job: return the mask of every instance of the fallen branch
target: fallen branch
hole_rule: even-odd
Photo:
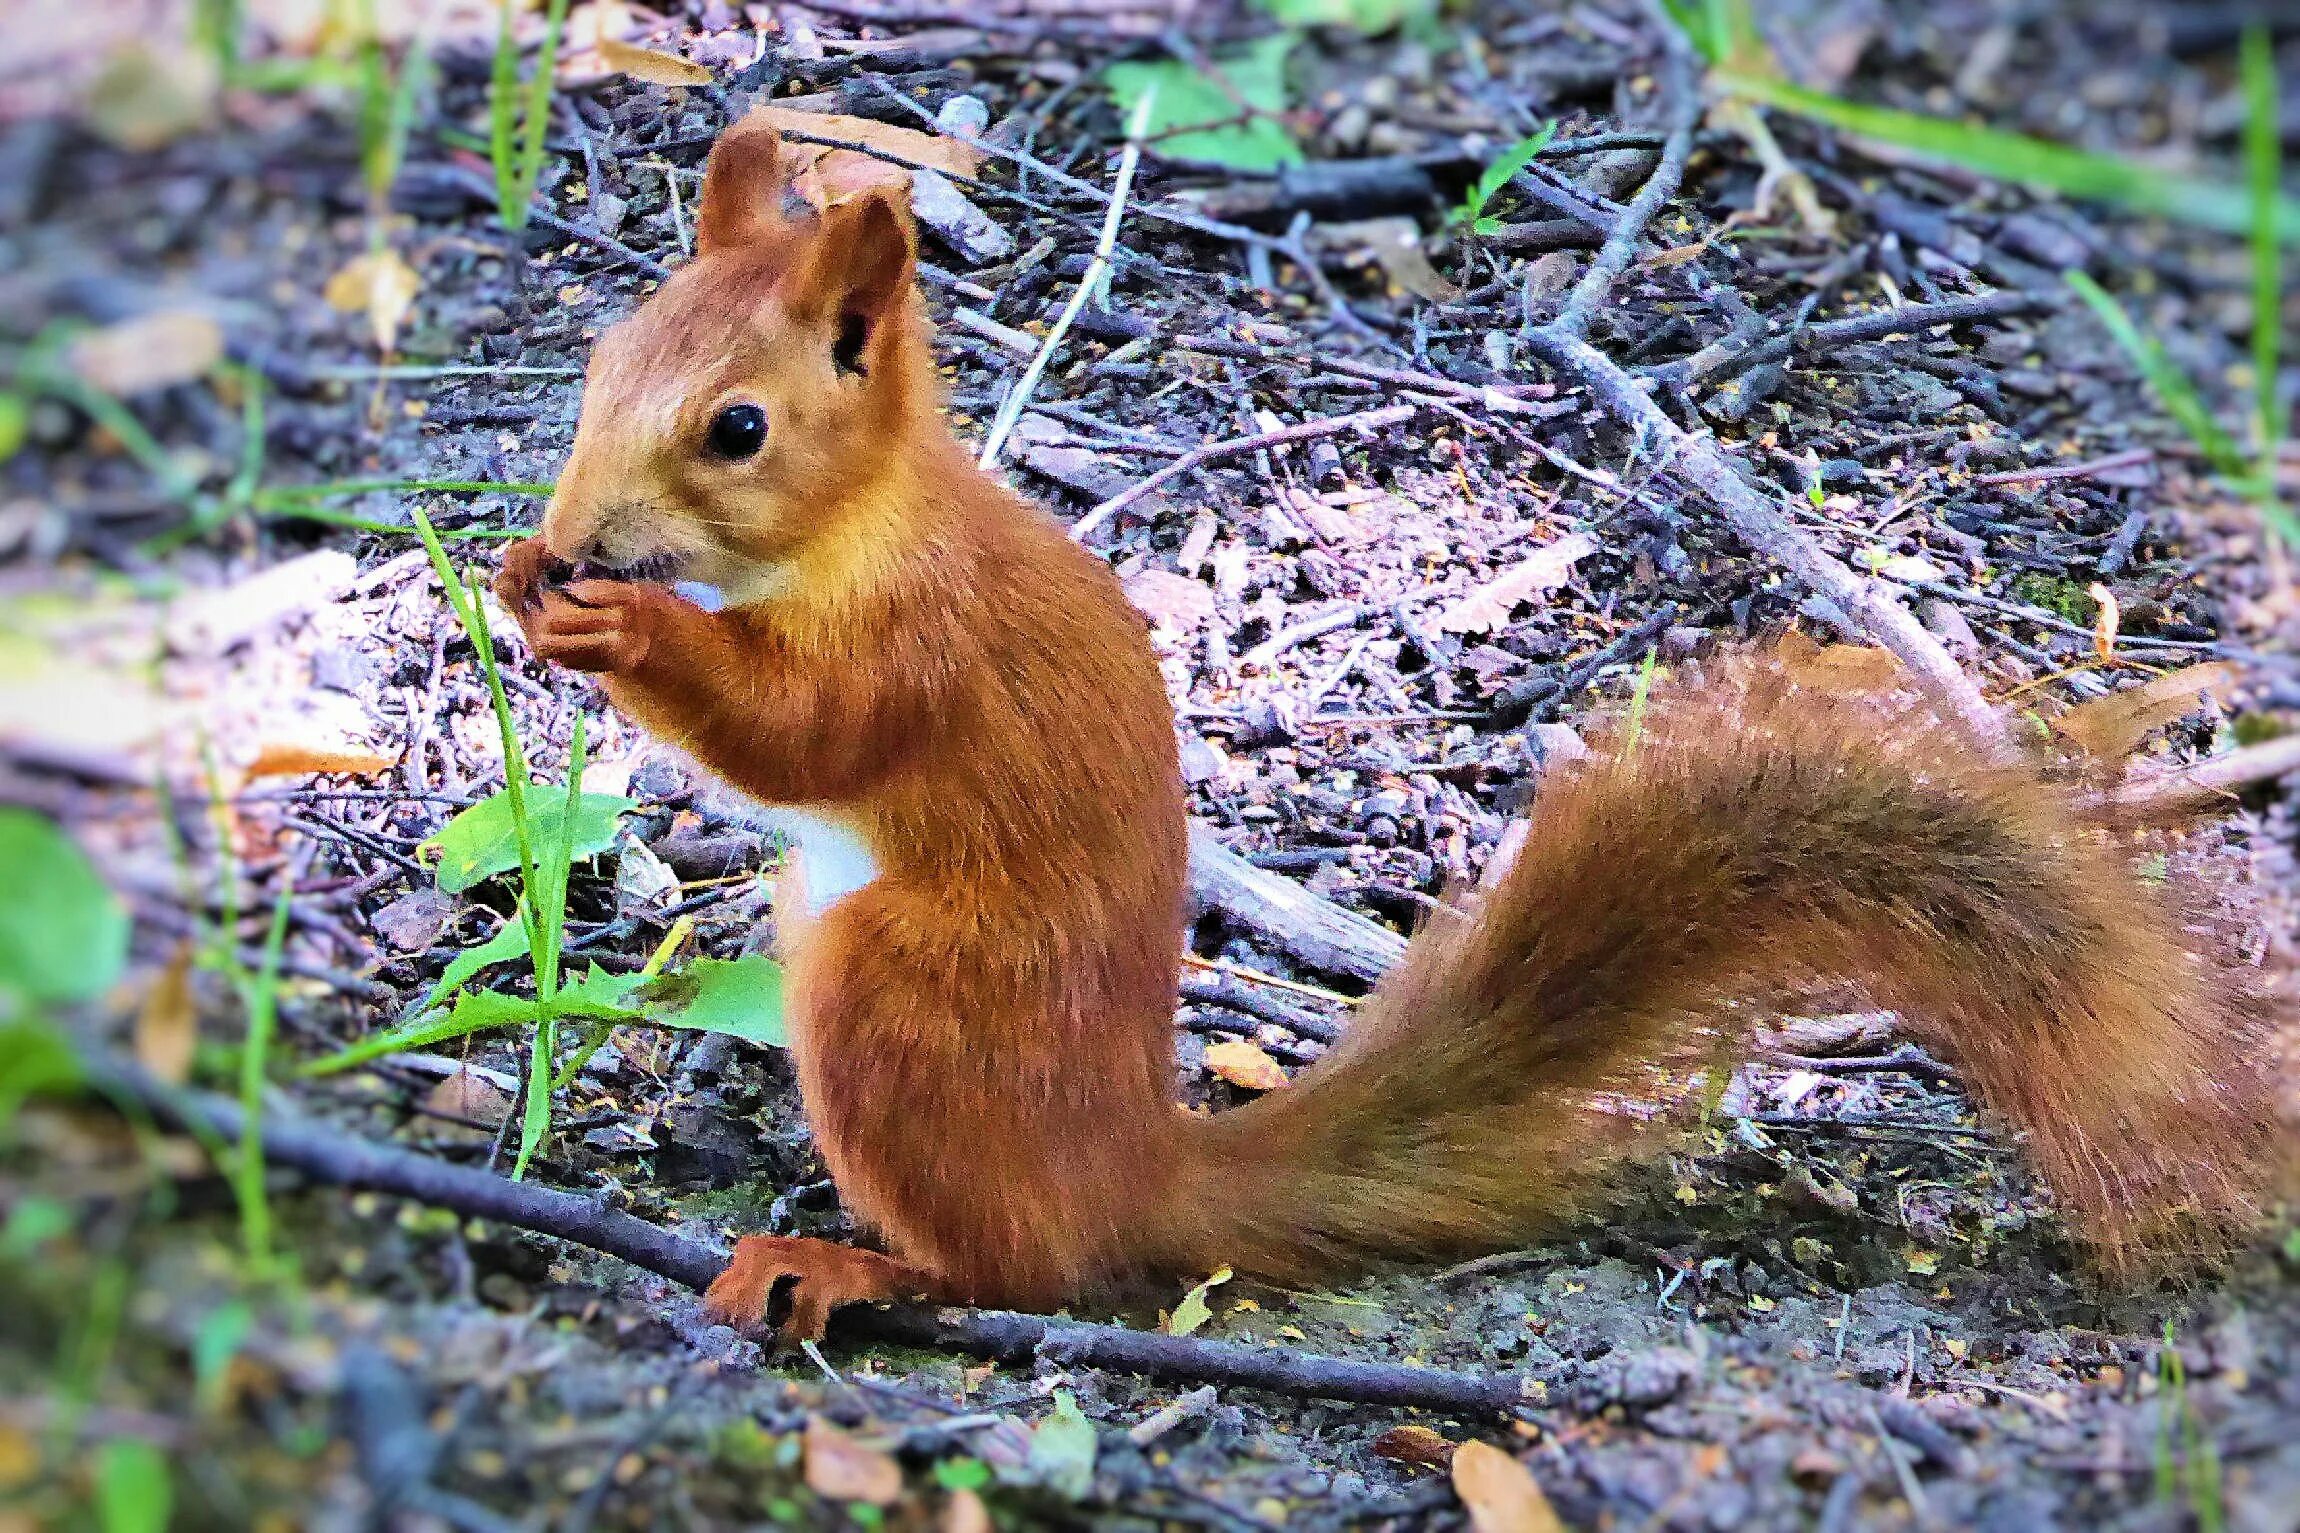
[[[2262,741],[2125,788],[2112,799],[2115,814],[2147,820],[2166,818],[2177,819],[2216,806],[2242,788],[2280,778],[2300,770],[2300,734]]]
[[[1635,256],[1644,233],[1656,213],[1680,188],[1701,110],[1701,95],[1684,48],[1672,47],[1661,88],[1670,99],[1671,118],[1659,163],[1612,228],[1591,265],[1568,295],[1557,317],[1545,328],[1562,337],[1582,338],[1596,310]]]
[[[1584,384],[1597,399],[1721,512],[1734,533],[1755,552],[1776,560],[1814,592],[1832,601],[1901,662],[1935,706],[1992,753],[2006,749],[2005,727],[1975,686],[1932,634],[1878,582],[1853,573],[1761,493],[1749,486],[1713,442],[1680,429],[1621,367],[1585,341],[1544,327],[1529,333],[1528,345],[1541,359]]]
[[[948,1350],[1003,1363],[1025,1364],[1037,1359],[1130,1372],[1175,1382],[1204,1383],[1382,1406],[1481,1415],[1509,1412],[1529,1397],[1533,1380],[1513,1373],[1488,1376],[1353,1360],[992,1310],[857,1307],[842,1311],[834,1328],[842,1337]],[[604,1252],[689,1288],[702,1289],[724,1267],[724,1253],[579,1195],[452,1164],[276,1115],[262,1125],[265,1159],[325,1184],[384,1193],[529,1230]],[[236,1104],[219,1096],[170,1087],[126,1061],[98,1056],[84,1065],[93,1087],[124,1107],[137,1107],[165,1125],[236,1144],[244,1121]]]
[[[1252,865],[1220,843],[1207,826],[1193,822],[1189,837],[1190,894],[1199,904],[1215,907],[1262,935],[1299,962],[1321,971],[1371,981],[1390,969],[1405,952],[1406,940],[1386,927],[1324,899],[1294,880]]]
[[[1784,360],[1794,352],[1824,346],[1878,340],[1897,334],[1913,335],[1945,325],[2012,316],[2054,308],[2058,300],[2050,295],[2015,291],[1995,293],[1929,304],[1914,304],[1802,327],[1757,343],[1727,357],[1711,370],[1706,381],[1713,387],[1753,367]],[[2007,475],[1982,477],[1981,483],[2064,475],[2026,470]]]

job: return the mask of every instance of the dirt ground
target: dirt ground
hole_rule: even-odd
[[[247,1282],[231,1193],[198,1147],[85,1105],[35,1104],[0,1141],[0,1224],[29,1201],[70,1210],[70,1228],[0,1248],[0,1529],[107,1526],[89,1502],[95,1445],[129,1437],[165,1451],[179,1528],[968,1527],[974,1492],[999,1526],[1465,1527],[1443,1449],[1476,1438],[1519,1454],[1568,1525],[1593,1528],[2300,1529],[2300,1244],[2283,1216],[2229,1263],[2142,1284],[2094,1276],[2010,1144],[1852,998],[1816,997],[1706,1106],[1610,1216],[1506,1257],[1302,1294],[1235,1280],[1212,1289],[1202,1339],[1530,1381],[1515,1419],[1335,1402],[1042,1358],[1006,1364],[834,1334],[820,1357],[776,1358],[702,1319],[692,1292],[576,1245],[276,1173],[271,1204],[294,1280]],[[1126,125],[1097,78],[1110,59],[1219,48],[1268,24],[1221,7],[672,4],[627,35],[703,64],[712,84],[672,88],[572,65],[553,117],[537,224],[505,236],[484,167],[486,26],[447,25],[386,219],[367,216],[348,108],[317,93],[228,92],[212,121],[124,150],[72,115],[90,69],[10,75],[0,136],[0,343],[158,314],[212,318],[229,362],[172,376],[164,333],[138,342],[160,381],[127,397],[191,493],[172,494],[85,409],[42,398],[0,476],[1,795],[69,825],[135,911],[135,974],[88,1035],[129,1050],[172,958],[221,909],[220,835],[231,841],[246,945],[292,878],[273,1108],[471,1167],[498,1163],[523,1053],[507,1033],[310,1079],[286,1071],[394,1023],[511,908],[503,879],[444,895],[417,848],[503,774],[488,694],[406,521],[417,503],[480,565],[542,502],[490,491],[331,493],[323,524],[231,487],[548,483],[571,440],[587,344],[681,258],[708,141],[753,99],[914,129],[984,120],[1001,152],[950,191],[988,217],[928,233],[926,278],[958,429],[977,438],[1087,266]],[[1013,481],[1071,519],[1202,444],[1406,402],[1411,419],[1238,451],[1132,501],[1092,534],[1157,625],[1196,814],[1251,860],[1400,931],[1486,860],[1578,723],[1720,641],[1783,629],[1852,637],[1852,617],[1737,540],[1704,496],[1527,346],[1651,172],[1675,101],[1653,24],[1638,5],[1508,0],[1422,33],[1307,32],[1294,50],[1291,127],[1311,162],[1378,161],[1379,175],[1249,177],[1146,156],[1105,310],[1087,310],[1006,455]],[[2235,660],[2243,682],[2154,742],[2141,774],[2285,731],[2300,700],[2294,624],[2249,509],[2206,476],[2059,269],[2088,267],[2236,409],[2247,281],[2239,242],[1899,162],[1780,116],[1773,129],[1832,217],[1822,229],[1761,198],[1751,147],[1711,124],[1589,336],[1847,564],[1895,582],[1983,692],[2041,732],[2067,706],[2199,659]],[[2186,166],[2232,162],[2234,6],[1807,0],[1763,7],[1793,72],[1843,94]],[[570,1085],[536,1176],[709,1240],[752,1229],[849,1234],[777,1051],[712,1035],[622,1028]],[[542,778],[563,778],[574,718],[588,719],[589,786],[640,801],[615,847],[577,873],[569,934],[605,970],[637,970],[684,915],[693,954],[767,949],[779,844],[499,622],[516,721]],[[1207,1068],[1208,1045],[1248,1040],[1288,1068],[1317,1056],[1365,981],[1216,906],[1193,929],[1193,953],[1284,984],[1190,970],[1179,1092],[1219,1108],[1243,1093]],[[2267,962],[2282,962],[2295,880],[2289,784],[2250,788],[2217,832],[2268,888]],[[1445,218],[1484,164],[1548,120],[1561,140],[1475,236]],[[384,360],[364,295],[328,289],[380,232],[416,279]],[[810,1419],[901,1465],[891,1504],[823,1494]],[[227,1087],[240,1010],[214,974],[191,975],[195,1079]],[[1964,305],[1953,324],[1753,346],[1897,303]],[[2300,29],[2278,22],[2287,150],[2300,141]],[[1155,1328],[1180,1292],[1080,1318]],[[1090,1473],[1060,1426],[1071,1400],[1094,1429]],[[2120,613],[2113,660],[2096,651],[2100,588]]]

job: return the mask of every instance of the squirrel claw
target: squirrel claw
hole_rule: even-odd
[[[929,1287],[922,1274],[880,1253],[809,1238],[749,1235],[739,1240],[731,1260],[705,1293],[704,1308],[713,1320],[751,1334],[766,1330],[770,1305],[778,1283],[791,1279],[789,1314],[775,1332],[777,1346],[788,1347],[822,1338],[832,1311],[846,1304],[923,1296]]]
[[[565,576],[571,567],[552,553],[542,538],[536,535],[514,543],[505,551],[494,587],[497,598],[512,613],[522,617],[539,609],[546,590]]]

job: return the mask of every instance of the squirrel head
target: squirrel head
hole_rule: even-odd
[[[775,131],[755,121],[730,127],[709,154],[697,217],[697,254],[634,313],[600,336],[589,363],[577,435],[543,523],[544,542],[561,559],[655,578],[706,582],[737,603],[780,593],[814,552],[849,544],[872,506],[890,500],[889,481],[912,460],[914,432],[937,423],[937,380],[916,294],[916,235],[901,189],[871,188],[817,214],[785,211],[790,165]]]

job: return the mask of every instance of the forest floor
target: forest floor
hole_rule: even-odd
[[[278,1271],[251,1279],[232,1190],[201,1150],[82,1104],[25,1107],[0,1157],[0,1529],[94,1525],[94,1448],[125,1437],[164,1449],[180,1527],[967,1526],[976,1491],[1002,1526],[1462,1527],[1445,1452],[1476,1437],[1519,1453],[1569,1525],[1620,1528],[2300,1528],[2300,1250],[2279,1223],[2223,1267],[2145,1286],[2095,1277],[2018,1155],[1938,1070],[1844,997],[1802,1008],[1705,1108],[1614,1214],[1507,1257],[1305,1294],[1228,1281],[1191,1337],[1144,1373],[1052,1347],[1003,1360],[835,1329],[821,1357],[777,1358],[703,1319],[688,1289],[575,1244],[274,1171]],[[570,443],[587,345],[681,258],[709,140],[751,98],[923,134],[987,117],[990,153],[927,240],[927,285],[959,431],[976,440],[1087,266],[1126,125],[1097,79],[1111,58],[1218,50],[1267,23],[1202,6],[1182,34],[1125,6],[766,6],[691,0],[628,30],[711,71],[694,90],[572,68],[528,234],[501,232],[482,155],[487,37],[447,37],[384,222],[365,213],[352,127],[306,95],[229,94],[215,123],[123,150],[12,78],[0,140],[0,335],[20,346],[49,320],[112,328],[128,403],[180,479],[175,493],[86,410],[43,398],[0,476],[0,594],[6,601],[0,795],[67,824],[135,914],[132,978],[90,1036],[224,1086],[244,1022],[224,977],[182,957],[220,919],[252,950],[289,891],[269,1112],[475,1168],[506,1162],[525,1039],[499,1032],[313,1077],[291,1071],[396,1023],[512,909],[506,879],[442,890],[424,843],[502,782],[503,746],[476,661],[407,522],[414,503],[474,562],[541,513],[533,495],[343,485],[548,483]],[[1275,177],[1213,172],[1152,152],[1131,192],[1108,309],[1087,309],[1005,455],[1014,482],[1071,519],[1202,445],[1256,437],[1106,514],[1092,535],[1152,620],[1176,704],[1193,812],[1247,859],[1399,931],[1487,859],[1542,770],[1657,666],[1784,627],[1857,640],[1857,616],[1750,550],[1691,476],[1633,436],[1587,381],[1543,366],[1536,341],[1693,106],[1638,7],[1508,0],[1426,37],[1309,31],[1292,48],[1290,125],[1313,168]],[[2243,359],[2244,265],[2236,243],[1888,160],[1782,117],[1774,130],[1830,217],[1757,207],[1759,164],[1738,134],[1707,124],[1588,336],[1835,560],[1898,587],[1969,681],[2041,735],[2067,706],[2197,660],[2234,659],[2242,683],[2159,738],[2142,773],[2282,732],[2300,701],[2293,609],[2272,585],[2253,512],[2209,478],[2059,270],[2088,267],[2216,387]],[[1785,65],[1843,94],[2186,163],[2230,161],[2233,33],[2211,7],[1809,0]],[[622,1027],[562,1091],[534,1177],[714,1242],[747,1230],[848,1234],[778,1051],[718,1035]],[[514,720],[539,776],[563,781],[575,718],[587,720],[587,788],[638,804],[569,893],[571,950],[610,973],[639,970],[685,916],[684,953],[731,958],[767,947],[778,847],[573,675],[537,665],[497,614]],[[1218,901],[1200,913],[1179,1027],[1183,1097],[1219,1108],[1241,1097],[1238,1042],[1287,1068],[1317,1057],[1368,975]],[[1198,1341],[1522,1382],[1514,1409],[1473,1414],[1199,1380]],[[2250,858],[2288,926],[2292,801],[2272,782],[2231,803],[2228,857]],[[414,279],[380,364],[366,294],[327,289],[381,234]],[[1502,150],[1554,119],[1558,139],[1469,233],[1447,213]],[[1157,1329],[1182,1292],[1078,1319]],[[1899,331],[1860,319],[1900,304],[1941,307]],[[2114,595],[2117,642],[2101,655],[2099,589]]]

